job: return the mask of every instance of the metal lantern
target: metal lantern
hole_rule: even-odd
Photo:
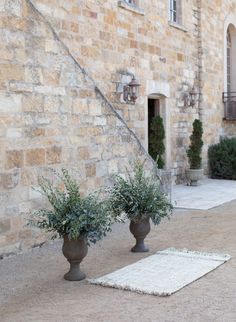
[[[128,102],[135,104],[136,101],[138,97],[138,89],[140,85],[137,81],[134,76],[133,77],[130,83],[128,83],[125,87],[124,85],[123,94],[123,98],[126,103],[130,103]]]
[[[193,86],[189,93],[190,97],[190,106],[193,107],[196,105],[197,101],[198,93],[195,87]]]
[[[189,92],[185,92],[183,96],[184,104],[187,107],[194,107],[196,105],[198,97],[198,93],[195,87],[193,86],[191,90]]]

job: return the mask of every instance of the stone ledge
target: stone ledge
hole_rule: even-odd
[[[236,124],[236,119],[229,119],[223,118],[223,122],[229,124]]]
[[[130,4],[123,0],[119,0],[118,2],[118,6],[122,8],[133,12],[137,14],[143,15],[145,14],[144,10],[143,10],[137,6],[135,5]]]
[[[182,31],[187,32],[188,31],[183,25],[176,23],[172,21],[167,22],[169,23],[169,26],[173,27]]]

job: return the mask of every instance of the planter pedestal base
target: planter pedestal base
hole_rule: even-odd
[[[64,277],[66,280],[73,281],[79,281],[85,279],[86,275],[80,269],[80,262],[74,261],[69,261],[70,265],[70,268],[69,272],[64,275]]]
[[[68,236],[64,236],[64,241],[62,249],[64,255],[67,259],[70,264],[70,268],[69,272],[64,275],[64,279],[71,281],[78,281],[83,280],[86,276],[80,269],[80,264],[85,256],[86,256],[88,251],[87,242],[85,238],[81,237],[80,237],[75,240],[69,240]]]
[[[139,240],[136,239],[136,244],[135,246],[131,248],[131,252],[148,252],[149,250],[149,249],[146,245],[145,247],[144,240],[145,239]]]
[[[135,222],[131,220],[130,225],[130,232],[132,233],[136,240],[136,244],[135,245],[131,250],[131,252],[147,252],[149,251],[148,247],[145,246],[144,241],[145,238],[150,231],[150,224],[149,219],[144,220],[139,222]]]

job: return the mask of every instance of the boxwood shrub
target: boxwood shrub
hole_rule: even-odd
[[[236,180],[236,138],[224,138],[217,144],[210,146],[208,151],[209,165],[211,178],[226,179],[232,180]]]

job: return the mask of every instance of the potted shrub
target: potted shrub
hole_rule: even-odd
[[[144,172],[143,164],[139,162],[134,164],[133,175],[127,170],[127,179],[126,179],[119,175],[115,176],[114,184],[110,191],[110,199],[111,211],[115,217],[119,216],[124,212],[130,221],[130,225],[129,227],[136,240],[136,245],[130,250],[133,252],[146,252],[150,250],[145,246],[144,241],[145,237],[150,231],[150,218],[155,225],[160,223],[161,219],[170,215],[172,210],[172,205],[162,191],[159,182],[156,177],[146,176]]]
[[[82,197],[79,191],[79,186],[77,182],[71,178],[66,169],[62,169],[61,174],[54,172],[60,180],[60,185],[53,184],[51,181],[45,178],[39,178],[40,191],[48,200],[51,207],[38,210],[35,211],[29,222],[30,224],[43,229],[49,232],[53,232],[51,237],[54,238],[58,236],[64,239],[62,250],[64,255],[70,263],[70,271],[64,275],[65,280],[78,281],[85,278],[85,274],[80,271],[80,263],[87,254],[88,247],[91,243],[94,244],[110,231],[111,220],[106,202],[99,200],[97,192],[86,196]]]
[[[195,119],[193,123],[193,129],[192,133],[190,137],[190,145],[188,151],[187,149],[187,154],[190,168],[186,170],[186,176],[191,186],[197,186],[198,182],[198,180],[202,179],[203,175],[203,170],[201,167],[202,158],[201,157],[201,153],[203,144],[202,137],[203,133],[202,124],[201,120]]]
[[[153,159],[157,162],[158,169],[163,169],[165,164],[163,157],[165,150],[164,140],[165,138],[165,131],[162,117],[158,115],[152,119],[150,128],[149,149],[149,153]]]
[[[165,169],[165,162],[163,156],[165,152],[165,146],[164,142],[165,138],[165,130],[163,122],[163,118],[159,115],[158,115],[153,118],[152,118],[150,126],[149,145],[149,153],[155,162],[156,162],[158,170],[158,175],[160,176],[162,184],[162,187],[167,195],[170,191],[172,176],[171,170]]]

